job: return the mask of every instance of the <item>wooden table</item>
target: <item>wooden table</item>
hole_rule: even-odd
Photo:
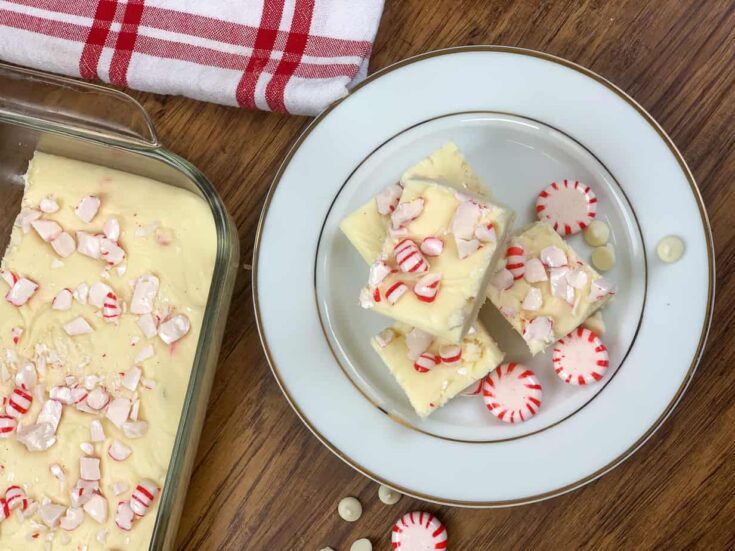
[[[735,373],[730,328],[735,322],[735,285],[729,277],[735,261],[735,185],[735,2],[723,0],[582,0],[571,2],[492,0],[388,0],[371,64],[371,71],[417,53],[446,46],[491,43],[538,49],[570,59],[602,74],[634,96],[663,126],[683,152],[698,181],[711,217],[718,259],[718,303],[707,352],[692,385],[677,410],[651,440],[626,463],[598,481],[563,497],[515,509],[470,511],[428,505],[405,497],[391,508],[377,500],[377,485],[351,469],[323,447],[298,420],[276,385],[261,350],[253,314],[250,273],[243,268],[239,278],[206,423],[178,537],[181,549],[316,550],[327,545],[345,551],[356,538],[369,537],[378,549],[388,549],[389,529],[397,515],[420,506],[437,514],[447,523],[452,550],[525,549],[695,547],[724,549],[735,547],[735,454]],[[310,120],[304,118],[239,110],[182,99],[135,93],[152,115],[165,144],[197,165],[216,185],[239,226],[243,263],[251,262],[255,229],[265,193],[289,146]],[[359,496],[365,515],[353,525],[340,520],[335,511],[339,499],[348,495]]]

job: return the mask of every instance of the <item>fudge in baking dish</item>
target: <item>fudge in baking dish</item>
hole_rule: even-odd
[[[0,389],[4,395],[0,430],[0,548],[107,549],[144,549],[150,539],[195,355],[216,255],[216,236],[213,217],[204,201],[187,191],[130,174],[37,152],[29,166],[25,196],[1,269],[4,299],[0,301]]]

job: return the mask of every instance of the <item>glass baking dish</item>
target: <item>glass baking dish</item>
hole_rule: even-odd
[[[161,146],[149,117],[140,104],[124,93],[99,86],[0,63],[0,253],[5,250],[23,193],[23,177],[35,150],[110,167],[188,190],[204,199],[210,207],[215,223],[217,238],[217,255],[203,323],[166,479],[163,488],[149,550],[169,549],[173,547],[203,423],[233,290],[239,257],[239,244],[235,226],[213,186],[195,167]]]

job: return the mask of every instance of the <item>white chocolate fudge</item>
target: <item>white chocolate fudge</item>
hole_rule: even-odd
[[[501,313],[523,337],[533,355],[542,351],[550,344],[574,330],[611,299],[614,294],[614,287],[576,254],[551,226],[542,221],[531,225],[511,240],[507,258],[499,262],[500,269],[492,276],[487,292],[488,297]]]
[[[417,414],[423,419],[470,386],[479,381],[501,362],[504,355],[478,321],[459,346],[439,339],[399,322],[370,340],[372,345],[405,393]]]
[[[0,549],[148,549],[159,505],[158,490],[164,483],[194,360],[214,266],[217,246],[214,220],[206,203],[192,193],[138,176],[37,152],[29,167],[23,206],[2,264],[0,308],[0,391],[14,403],[3,404],[0,420],[0,497],[12,485],[18,485],[30,504],[22,516],[20,498],[9,505],[17,509],[0,524]]]
[[[388,233],[379,258],[371,265],[367,285],[363,288],[360,299],[362,306],[451,342],[459,343],[475,319],[482,303],[490,272],[503,248],[513,217],[510,210],[486,200],[473,198],[450,187],[427,181],[409,180],[404,183],[400,201],[391,216]]]
[[[484,197],[490,197],[488,190],[464,158],[454,143],[450,142],[434,152],[428,157],[407,170],[401,177],[401,183],[411,180],[425,180],[437,182]],[[376,199],[371,199],[341,222],[340,228],[365,261],[369,264],[375,261],[380,254],[387,232],[390,212],[379,213]],[[396,190],[395,203],[400,198],[400,191]]]

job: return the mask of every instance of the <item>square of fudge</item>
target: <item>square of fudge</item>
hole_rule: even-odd
[[[380,254],[388,229],[390,215],[400,199],[403,183],[409,180],[427,180],[434,181],[481,196],[490,197],[487,189],[453,142],[449,142],[415,165],[404,172],[399,182],[389,186],[376,197],[371,199],[344,219],[340,225],[341,229],[368,265],[375,261]]]
[[[370,266],[367,285],[361,291],[359,304],[383,315],[454,343],[459,343],[476,318],[478,311],[484,300],[491,269],[505,250],[504,245],[514,217],[512,211],[487,199],[471,196],[452,187],[426,180],[406,180],[403,185],[400,201],[390,216],[387,233],[378,259]]]
[[[453,344],[401,323],[396,323],[373,338],[371,344],[406,395],[417,414],[424,418],[472,385],[477,383],[501,363],[504,355],[480,323],[476,322],[460,344]]]
[[[614,286],[580,258],[575,252],[550,225],[543,221],[531,225],[512,238],[508,248],[506,258],[500,261],[487,289],[487,296],[506,319],[524,339],[533,355],[543,351],[547,346],[571,332],[607,303],[615,293]]]

